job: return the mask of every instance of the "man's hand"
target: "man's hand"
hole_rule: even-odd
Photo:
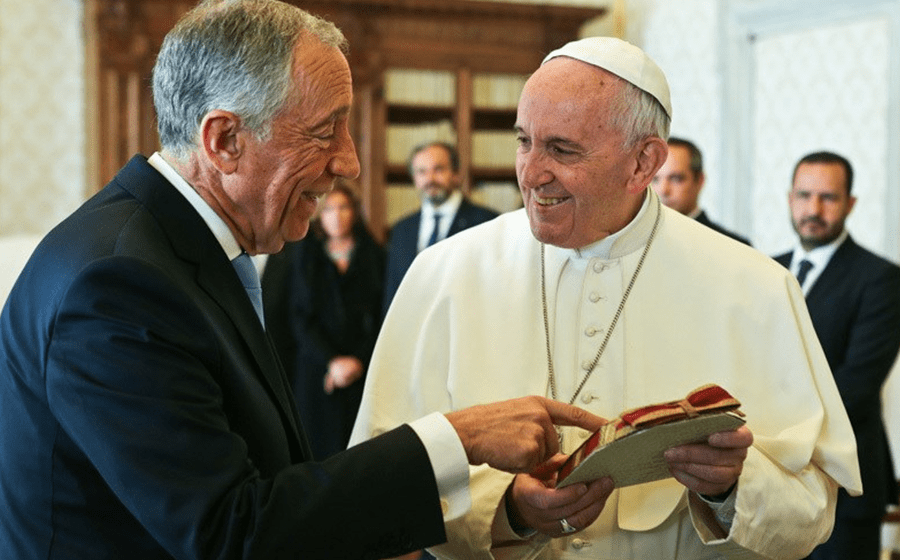
[[[675,479],[694,492],[708,496],[717,496],[725,493],[738,481],[748,449],[752,445],[753,435],[745,425],[736,430],[711,434],[706,443],[698,444],[691,444],[675,447],[666,451],[664,456]]]
[[[465,450],[470,464],[475,465],[486,463],[494,468],[513,473],[526,473],[553,457],[558,450],[558,437],[554,425],[577,426],[594,432],[604,424],[605,420],[582,409],[538,396],[530,396],[501,402],[475,406],[446,414],[447,418],[458,434]]]
[[[564,534],[560,520],[565,519],[568,524],[579,531],[591,525],[601,513],[609,496],[615,487],[611,478],[606,477],[587,484],[581,483],[571,485],[561,489],[555,489],[557,471],[568,457],[564,455],[558,455],[530,474],[518,474],[506,492],[506,501],[508,517],[512,527],[520,532],[524,529],[532,529],[552,537],[558,537]]]

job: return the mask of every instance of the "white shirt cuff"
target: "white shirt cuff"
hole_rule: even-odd
[[[454,428],[443,414],[436,412],[409,423],[411,427],[423,442],[434,472],[440,497],[443,516],[445,522],[461,517],[471,509],[471,499],[469,491],[469,466],[465,450]]]
[[[469,493],[469,460],[458,436],[446,416],[438,412],[434,412],[408,424],[410,426],[425,446],[434,474],[441,500],[441,510],[444,514],[444,521],[450,521],[466,514],[472,506],[472,499]]]

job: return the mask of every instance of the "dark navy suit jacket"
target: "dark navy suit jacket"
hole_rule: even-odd
[[[711,221],[705,212],[701,210],[700,214],[696,217],[696,221],[720,233],[749,246],[751,245],[750,240],[715,223]]]
[[[409,268],[417,254],[418,239],[421,216],[421,210],[398,220],[393,227],[390,234],[388,249],[388,260],[385,287],[383,312],[386,312],[406,272]],[[448,231],[448,237],[468,228],[485,222],[496,217],[498,213],[490,209],[475,204],[464,197]]]
[[[849,236],[838,248],[807,294],[806,301],[814,327],[827,358],[855,434],[864,493],[861,497],[849,497],[842,489],[837,509],[838,517],[881,517],[887,503],[897,503],[897,488],[889,446],[883,422],[881,391],[900,348],[900,268],[858,245]],[[790,267],[792,252],[774,257],[782,265]]]
[[[137,156],[101,191],[57,227],[40,244],[15,285],[0,320],[0,558],[46,559],[382,558],[444,541],[444,530],[435,479],[423,444],[407,425],[321,463],[313,463],[284,372],[224,251],[195,210],[143,157]]]

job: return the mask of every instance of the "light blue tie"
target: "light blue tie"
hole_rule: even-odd
[[[232,263],[244,288],[252,303],[261,323],[265,325],[263,309],[262,292],[261,284],[257,270],[250,256],[246,252],[242,252],[239,256],[232,260]]]

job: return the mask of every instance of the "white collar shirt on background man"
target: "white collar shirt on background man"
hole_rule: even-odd
[[[420,252],[428,245],[428,241],[432,234],[434,223],[434,217],[437,212],[441,215],[440,226],[440,230],[438,233],[438,240],[442,240],[446,238],[449,232],[450,228],[463,199],[463,194],[458,190],[454,190],[442,204],[436,207],[427,201],[423,201],[421,209],[418,243],[417,247]]]
[[[801,287],[805,297],[806,296],[831,259],[837,249],[848,238],[848,231],[845,229],[836,239],[829,244],[817,247],[808,252],[804,250],[802,246],[798,244],[793,250],[790,271],[796,276],[798,275],[800,264],[803,260],[809,261],[812,265]]]

